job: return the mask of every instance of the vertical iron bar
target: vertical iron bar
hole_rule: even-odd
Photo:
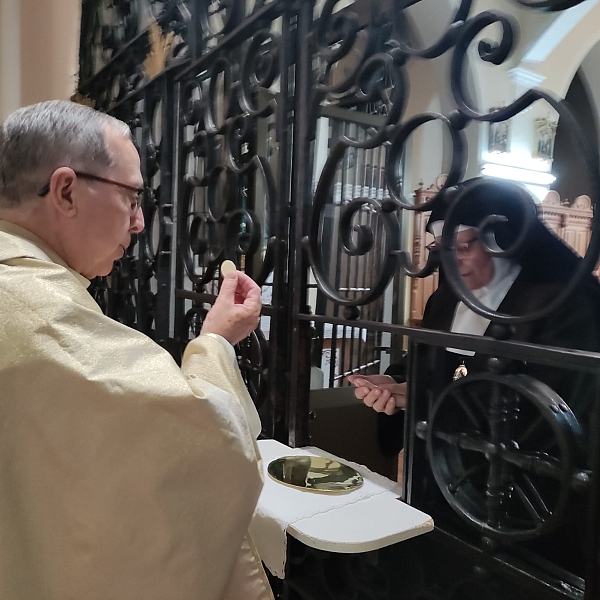
[[[285,442],[289,440],[289,425],[286,407],[291,387],[288,378],[287,358],[289,318],[286,309],[286,303],[290,302],[291,292],[286,280],[287,260],[286,251],[291,232],[288,220],[289,210],[288,202],[291,179],[290,151],[291,147],[290,124],[290,84],[289,71],[293,62],[293,36],[290,30],[291,11],[287,6],[282,15],[282,27],[281,50],[279,57],[279,66],[281,83],[275,118],[276,135],[279,143],[278,166],[278,197],[271,199],[276,203],[273,211],[275,232],[280,248],[275,254],[272,291],[272,304],[274,311],[270,321],[269,346],[270,350],[269,365],[269,402],[271,414],[271,422],[269,434],[278,441]]]
[[[310,370],[310,322],[298,319],[298,315],[307,313],[306,299],[307,287],[307,264],[303,250],[303,241],[311,196],[310,141],[314,136],[315,123],[308,123],[312,74],[312,58],[309,44],[307,44],[311,30],[314,0],[303,0],[298,11],[295,45],[297,59],[296,64],[294,86],[294,139],[293,152],[290,239],[292,243],[289,254],[289,279],[292,284],[291,292],[289,297],[291,305],[291,334],[288,339],[295,342],[289,345],[291,350],[290,371],[289,404],[288,426],[289,430],[289,444],[293,447],[305,446],[309,441],[308,425]]]
[[[173,234],[174,186],[173,174],[174,146],[173,112],[175,103],[174,96],[174,87],[171,74],[167,73],[162,77],[159,85],[161,101],[161,127],[160,182],[161,192],[157,209],[157,217],[160,221],[160,239],[157,249],[157,261],[156,270],[157,288],[154,311],[156,340],[159,344],[166,347],[171,346],[168,342],[170,335],[171,305],[174,292],[172,279],[173,263],[173,249],[172,238]]]
[[[592,475],[592,487],[590,495],[589,513],[586,526],[587,538],[585,542],[585,555],[586,559],[585,576],[585,600],[597,600],[600,596],[600,378],[596,377],[595,384],[593,388],[594,394],[596,400],[590,421],[590,430],[589,439]]]
[[[348,175],[351,169],[349,157],[349,153],[346,153],[342,160],[339,204],[333,204],[333,215],[332,222],[334,229],[339,228],[340,214],[344,207],[346,196],[347,186],[354,184],[348,183],[351,179]],[[337,290],[341,287],[343,280],[342,275],[343,263],[342,259],[343,257],[339,242],[335,236],[331,236],[330,244],[331,246],[331,258],[335,257],[334,269],[330,268],[330,274],[335,268],[335,275],[334,279]],[[331,388],[335,386],[335,368],[338,361],[338,325],[331,324],[331,355],[328,387]],[[336,128],[339,136],[348,134],[349,125],[341,121],[336,121]],[[332,302],[332,314],[336,317],[340,316],[340,305]],[[339,360],[343,360],[343,347],[340,347],[340,355]],[[340,327],[344,333],[346,328]],[[354,171],[356,167],[356,154],[355,160]],[[333,138],[337,139],[338,135]]]
[[[178,82],[174,88],[174,105],[173,109],[175,154],[173,182],[177,184],[172,188],[176,204],[173,213],[175,219],[173,233],[175,244],[174,248],[178,248],[181,233],[186,221],[183,211],[183,200],[184,186],[180,185],[183,177],[188,159],[188,154],[184,149],[185,140],[182,125],[181,110],[183,89],[183,82]],[[176,347],[182,349],[185,342],[183,331],[186,310],[185,299],[175,297],[174,302],[174,339]],[[184,289],[185,269],[180,252],[175,251],[175,289]]]

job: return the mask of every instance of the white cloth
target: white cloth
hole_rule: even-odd
[[[85,288],[90,282],[73,271],[36,236],[19,227],[0,220],[0,484],[0,599],[20,600],[266,600],[273,597],[247,531],[262,484],[254,436],[261,428],[228,343],[218,336],[202,336],[188,344],[180,370],[168,353],[146,336],[104,316]]]
[[[354,468],[363,476],[364,484],[358,489],[347,494],[329,495],[314,493],[285,486],[271,479],[267,474],[266,470],[270,461],[281,456],[280,444],[263,444],[261,448],[263,463],[265,484],[250,526],[250,532],[258,550],[259,555],[271,573],[282,579],[285,575],[287,532],[289,526],[303,519],[372,497],[393,489],[400,497],[401,489],[397,483],[373,472],[365,467],[337,457],[317,448],[309,447],[297,449],[286,449],[286,455],[311,456],[324,456],[344,463]]]
[[[521,270],[521,266],[506,258],[492,257],[494,268],[494,274],[491,281],[486,286],[472,291],[473,295],[490,310],[495,310],[499,307]],[[475,313],[460,301],[457,305],[450,331],[456,333],[483,336],[490,323],[489,319]],[[465,350],[446,347],[447,351],[467,356],[474,356],[474,352]]]

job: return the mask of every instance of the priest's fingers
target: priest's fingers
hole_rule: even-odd
[[[247,307],[253,309],[257,307],[259,311],[262,304],[260,288],[249,276],[242,272],[238,272],[237,286],[235,296],[236,303],[244,304]]]
[[[214,333],[222,336],[232,344],[236,344],[249,335],[257,326],[261,308],[261,302],[260,289],[256,283],[244,273],[237,271],[230,271],[224,277],[221,289],[213,307],[206,317],[202,329],[202,333]],[[241,300],[236,303],[236,296]]]
[[[260,288],[249,276],[242,272],[238,271],[230,271],[224,277],[218,299],[226,304],[235,305],[241,305],[246,311],[255,312],[257,317],[262,305]]]

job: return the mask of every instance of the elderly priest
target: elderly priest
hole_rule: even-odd
[[[142,182],[139,157],[125,123],[86,107],[67,102],[55,101],[26,107],[11,114],[0,128],[0,596],[7,600],[261,600],[273,597],[246,530],[262,486],[255,443],[261,425],[238,370],[232,346],[256,328],[261,306],[259,288],[242,272],[229,273],[199,337],[187,346],[180,369],[169,354],[144,335],[104,316],[86,289],[91,278],[107,274],[145,224],[140,206]]]

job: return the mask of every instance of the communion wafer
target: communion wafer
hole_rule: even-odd
[[[236,271],[236,267],[234,263],[230,260],[225,260],[221,265],[220,270],[221,268],[221,275],[224,277],[230,272]]]

